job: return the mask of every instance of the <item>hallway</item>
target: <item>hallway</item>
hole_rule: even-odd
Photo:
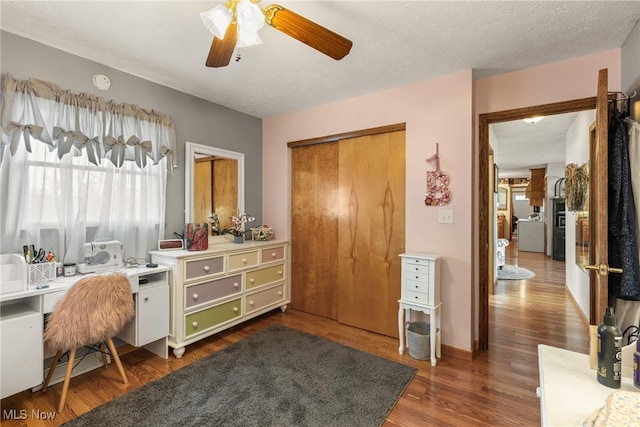
[[[506,250],[506,263],[523,267],[533,271],[535,275],[533,279],[515,281],[507,280],[499,280],[496,285],[494,295],[490,297],[490,354],[499,347],[521,346],[523,351],[533,351],[532,344],[546,344],[578,352],[587,353],[589,348],[588,331],[588,321],[582,314],[565,286],[565,262],[553,260],[542,253],[518,251],[517,238],[513,238]]]

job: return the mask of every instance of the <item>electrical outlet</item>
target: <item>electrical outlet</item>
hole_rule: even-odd
[[[453,210],[440,210],[439,213],[439,223],[448,224],[453,224],[454,222],[454,214]]]

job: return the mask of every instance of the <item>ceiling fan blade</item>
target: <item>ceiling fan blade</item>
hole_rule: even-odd
[[[228,25],[223,39],[219,39],[218,37],[214,37],[208,56],[206,63],[206,67],[215,67],[215,68],[227,66],[229,63],[237,42],[237,24],[233,22]]]
[[[269,6],[264,9],[265,19],[266,23],[280,31],[337,60],[341,59],[348,54],[352,46],[351,41],[279,5],[274,4]]]

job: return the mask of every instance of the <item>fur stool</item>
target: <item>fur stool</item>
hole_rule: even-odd
[[[107,363],[104,353],[104,342],[106,342],[124,383],[128,381],[112,339],[135,314],[134,303],[128,277],[122,274],[114,273],[83,278],[71,287],[49,317],[44,336],[45,346],[57,352],[42,388],[45,392],[62,352],[69,351],[69,359],[59,404],[58,412],[63,411],[77,348],[100,343],[100,348],[103,353],[103,362],[106,368]]]

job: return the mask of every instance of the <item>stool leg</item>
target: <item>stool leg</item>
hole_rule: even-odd
[[[107,338],[107,344],[111,352],[111,355],[114,360],[122,378],[124,384],[128,384],[128,380],[122,365],[114,344],[111,338]]]
[[[75,348],[70,350],[68,365],[66,371],[63,387],[58,408],[58,412],[62,412],[64,408],[67,394],[70,381],[71,375],[73,369],[73,365],[77,349]]]
[[[47,388],[53,373],[61,356],[62,352],[62,350],[58,350],[50,367],[45,381],[43,385],[42,389],[43,393]]]
[[[103,365],[106,368],[108,364],[107,361],[106,351],[104,342],[103,341],[100,345],[100,349]]]

